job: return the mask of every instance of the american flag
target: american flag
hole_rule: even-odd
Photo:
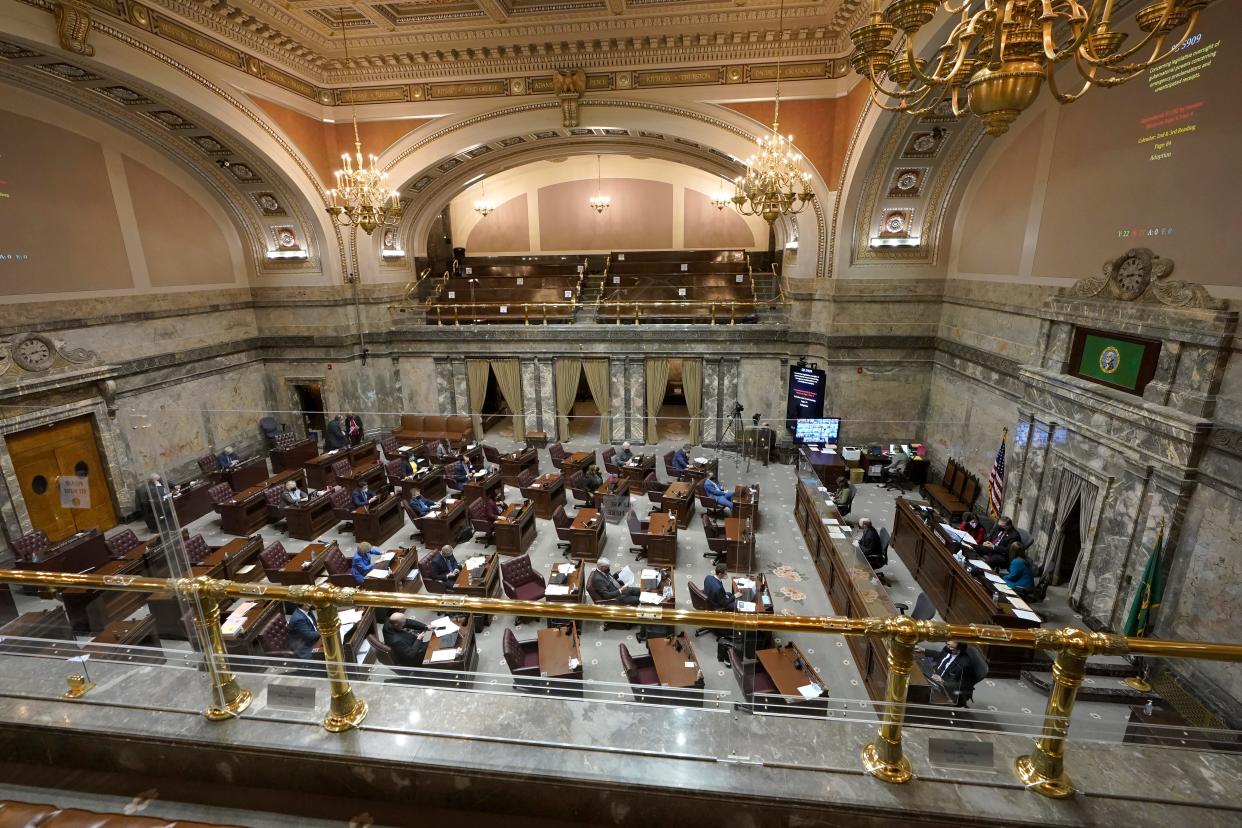
[[[1002,441],[994,462],[988,482],[989,498],[989,512],[993,518],[999,518],[1003,506],[1006,470],[1005,469],[1005,436],[1003,436]]]

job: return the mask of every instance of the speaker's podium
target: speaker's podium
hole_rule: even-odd
[[[745,456],[760,460],[771,457],[771,453],[776,441],[776,433],[772,428],[752,427],[743,428],[739,437],[742,453]]]

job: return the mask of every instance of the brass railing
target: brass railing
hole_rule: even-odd
[[[736,324],[739,319],[744,321],[756,314],[760,309],[781,307],[788,303],[779,301],[745,300],[738,301],[686,300],[601,300],[596,305],[597,318],[608,309],[613,309],[607,316],[615,316],[615,324],[620,324],[627,319],[638,325],[648,319],[655,321],[665,318],[675,318],[705,321],[711,324]],[[707,308],[706,316],[694,313],[647,316],[644,311],[661,308],[689,309]]]
[[[209,645],[215,703],[203,712],[213,722],[242,713],[252,700],[230,671],[220,623],[220,605],[227,598],[257,598],[306,604],[316,607],[332,701],[322,725],[334,733],[355,727],[367,716],[367,703],[356,697],[350,684],[340,634],[339,607],[412,608],[584,621],[675,624],[759,631],[822,633],[878,637],[887,642],[889,673],[877,738],[862,749],[862,765],[871,775],[890,783],[903,783],[913,778],[912,766],[903,753],[902,732],[909,678],[914,665],[914,649],[918,642],[955,640],[964,644],[1013,646],[1054,651],[1053,684],[1045,710],[1042,732],[1031,753],[1015,760],[1015,773],[1028,788],[1049,797],[1065,798],[1074,792],[1063,763],[1071,712],[1090,655],[1134,655],[1242,662],[1242,644],[1191,642],[1128,637],[1067,627],[1060,629],[1013,629],[988,625],[957,625],[902,616],[857,619],[834,616],[785,616],[521,601],[507,599],[365,591],[326,585],[277,585],[233,582],[206,578],[160,578],[0,570],[0,582],[38,587],[44,590],[89,589],[172,593],[202,608],[194,619]]]
[[[457,325],[474,323],[481,311],[507,317],[514,320],[521,319],[524,324],[548,324],[550,319],[573,321],[573,312],[578,306],[578,301],[527,303],[483,302],[467,303],[436,303],[425,306],[426,315],[437,323]],[[497,309],[502,307],[519,311],[514,313],[502,313]],[[488,321],[503,321],[493,317]],[[549,308],[554,312],[549,314]]]

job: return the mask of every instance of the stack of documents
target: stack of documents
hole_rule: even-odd
[[[456,633],[460,627],[447,617],[440,617],[428,624],[428,627],[435,633],[437,637],[444,637]]]
[[[564,596],[569,594],[570,590],[568,586],[562,585],[549,584],[545,588],[545,596]]]
[[[466,569],[471,570],[479,568],[486,562],[486,556],[473,556],[466,559],[464,566]]]
[[[645,591],[639,594],[640,604],[653,605],[657,605],[661,603],[663,599],[659,594]]]
[[[751,613],[756,611],[757,606],[754,602],[748,601],[736,601],[735,606],[736,610],[740,612],[746,612]]]
[[[451,661],[459,655],[459,650],[456,648],[453,649],[437,650],[428,658],[428,663],[435,663]]]

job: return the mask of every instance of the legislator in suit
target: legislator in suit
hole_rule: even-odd
[[[300,659],[307,659],[311,658],[314,646],[320,639],[320,633],[317,627],[317,620],[313,610],[308,606],[300,606],[292,612],[288,625],[287,634],[290,648],[295,656]]]
[[[324,441],[324,445],[325,451],[331,451],[346,448],[349,444],[348,440],[345,434],[341,415],[336,415],[327,425]]]
[[[716,565],[714,574],[709,574],[704,581],[704,592],[713,609],[721,611],[733,611],[736,607],[736,598],[730,588],[731,582],[727,573],[727,567],[723,563]]]
[[[456,578],[462,569],[453,554],[452,547],[446,545],[441,548],[440,552],[432,557],[428,565],[427,577],[441,583],[447,587],[452,587]]]
[[[429,628],[423,622],[407,618],[404,613],[393,612],[383,626],[384,641],[390,648],[393,662],[399,667],[417,668],[422,666],[429,643]]]

